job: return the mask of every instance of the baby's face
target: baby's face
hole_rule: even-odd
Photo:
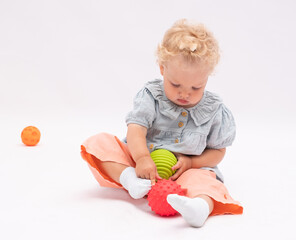
[[[210,71],[207,69],[203,68],[197,63],[188,63],[184,61],[181,57],[174,57],[161,66],[160,67],[160,71],[163,77],[164,81],[164,90],[167,98],[171,101],[177,105],[185,108],[189,108],[194,106],[202,99],[203,95],[207,82]]]

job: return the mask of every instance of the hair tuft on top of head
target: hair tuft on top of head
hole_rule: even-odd
[[[158,63],[162,65],[172,57],[181,55],[186,61],[191,62],[198,62],[208,66],[212,71],[218,63],[220,58],[219,47],[218,43],[211,32],[202,24],[192,23],[185,19],[181,19],[174,23],[172,27],[166,31],[162,41],[158,46],[156,53]]]

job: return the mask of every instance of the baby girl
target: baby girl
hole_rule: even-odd
[[[157,59],[163,79],[150,80],[135,96],[133,109],[127,114],[126,121],[128,130],[126,138],[121,142],[116,136],[105,133],[101,133],[91,137],[83,143],[81,154],[88,164],[95,177],[101,186],[123,188],[135,199],[143,198],[159,178],[155,164],[149,154],[156,149],[166,149],[174,153],[178,160],[177,164],[171,168],[177,172],[170,178],[187,190],[186,197],[173,194],[168,195],[167,200],[170,205],[183,216],[184,220],[192,227],[202,227],[209,215],[228,214],[239,214],[243,213],[243,207],[230,196],[223,182],[223,177],[217,166],[224,157],[227,147],[231,145],[235,137],[235,123],[231,112],[223,103],[219,96],[211,92],[205,90],[208,80],[219,60],[219,47],[216,39],[203,25],[191,23],[184,19],[178,21],[166,32],[162,41],[157,48]]]

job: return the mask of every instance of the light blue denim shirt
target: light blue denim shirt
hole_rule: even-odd
[[[235,137],[235,124],[234,119],[230,110],[226,108],[221,99],[216,94],[206,91],[198,104],[190,108],[183,108],[175,104],[168,99],[164,92],[162,80],[156,79],[147,83],[137,94],[134,99],[134,106],[132,111],[127,114],[126,121],[127,125],[133,123],[138,124],[147,128],[147,146],[150,151],[162,148],[174,152],[190,155],[201,155],[205,148],[220,149],[231,145]],[[206,168],[215,172],[219,180],[223,181],[223,177],[218,168]]]

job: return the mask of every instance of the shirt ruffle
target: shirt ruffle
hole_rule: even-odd
[[[190,112],[192,118],[197,126],[201,125],[212,119],[215,114],[219,108],[223,103],[221,98],[217,95],[211,92],[205,91],[203,96],[199,103],[193,107],[186,110]],[[168,117],[173,120],[177,119],[183,110],[184,109],[175,104],[168,99],[164,93],[163,81],[159,79],[148,82],[145,86],[149,91],[154,98],[154,99],[158,101],[160,113]]]

